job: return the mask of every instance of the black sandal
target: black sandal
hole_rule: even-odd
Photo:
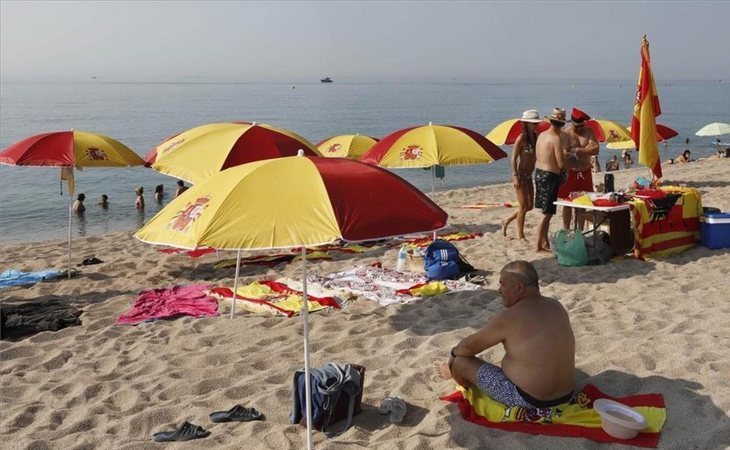
[[[265,416],[254,408],[248,408],[241,405],[237,405],[227,411],[221,411],[210,413],[210,420],[216,423],[236,421],[247,422],[249,421],[264,420]]]
[[[158,442],[185,441],[202,438],[209,436],[211,432],[203,429],[203,428],[185,421],[177,430],[172,431],[158,432],[153,435],[153,440]]]

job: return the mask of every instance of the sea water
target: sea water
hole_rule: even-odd
[[[92,80],[88,82],[42,83],[0,82],[0,148],[5,148],[24,138],[42,132],[73,129],[102,133],[121,141],[141,155],[171,135],[205,123],[244,120],[270,124],[294,131],[315,143],[333,135],[357,133],[380,137],[398,129],[426,123],[459,125],[486,134],[501,121],[519,116],[524,109],[537,109],[546,116],[556,105],[570,110],[575,105],[595,117],[630,123],[635,93],[635,81],[500,81],[477,83],[336,82],[331,84],[201,83],[123,83]],[[86,193],[86,215],[72,218],[72,232],[76,237],[139,228],[172,198],[177,180],[143,167],[120,169],[88,169],[76,173],[76,193]],[[59,168],[0,166],[0,245],[66,237],[70,196],[60,195]],[[687,147],[695,158],[714,153],[713,138],[694,137],[694,132],[711,121],[729,122],[730,86],[726,81],[674,81],[657,84],[663,113],[658,120],[681,133],[669,142],[667,150],[662,145],[662,160],[674,157]],[[487,165],[448,167],[442,187],[437,181],[436,189],[449,189],[509,181],[509,158]],[[431,173],[425,169],[395,170],[422,191],[431,191]],[[134,187],[144,186],[147,206],[143,212],[134,208]],[[167,197],[160,206],[151,197],[158,184],[164,184]],[[96,205],[101,194],[109,195],[110,206],[106,210]],[[619,152],[602,148],[599,158],[602,162]]]

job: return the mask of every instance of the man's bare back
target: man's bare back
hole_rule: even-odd
[[[537,139],[536,148],[536,168],[545,171],[558,174],[561,172],[561,168],[565,165],[565,154],[564,150],[569,148],[569,140],[563,131],[552,128],[540,134]]]
[[[540,295],[535,268],[528,261],[515,261],[505,265],[500,274],[500,293],[506,309],[489,320],[484,327],[464,339],[452,349],[449,363],[435,367],[442,376],[452,378],[464,387],[476,385],[489,396],[507,405],[533,405],[537,402],[564,401],[573,392],[575,341],[567,312],[558,301]],[[500,343],[504,346],[505,354],[500,368],[475,357],[479,353]]]

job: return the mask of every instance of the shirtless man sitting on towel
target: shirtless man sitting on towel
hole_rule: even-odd
[[[567,160],[568,175],[565,183],[560,186],[558,197],[563,200],[567,199],[571,192],[585,191],[590,192],[594,191],[592,176],[591,157],[599,154],[599,146],[595,135],[590,127],[586,126],[585,122],[591,119],[586,113],[574,107],[571,116],[572,127],[568,128],[565,132],[570,141],[569,154]],[[572,221],[573,208],[563,206],[562,211],[564,229],[569,229]],[[582,223],[578,223],[580,229],[584,228]]]
[[[488,321],[484,327],[464,339],[452,349],[448,363],[437,364],[435,369],[443,379],[452,379],[465,388],[475,385],[491,398],[508,406],[518,406],[528,408],[549,408],[567,402],[572,398],[575,380],[574,369],[575,341],[567,312],[557,300],[540,295],[537,271],[528,261],[513,261],[504,266],[501,272],[499,293],[506,308]],[[506,352],[500,367],[484,361],[476,356],[483,351],[502,343]]]

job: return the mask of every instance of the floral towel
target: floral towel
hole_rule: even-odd
[[[326,288],[351,292],[365,297],[382,305],[387,305],[397,303],[407,303],[417,299],[412,293],[398,293],[399,289],[409,291],[417,285],[428,283],[425,274],[411,273],[403,273],[392,270],[370,266],[358,266],[348,271],[330,274],[323,276],[311,274],[307,277],[308,282],[318,284]],[[482,288],[472,283],[456,280],[446,280],[442,282],[449,291],[477,290]]]

